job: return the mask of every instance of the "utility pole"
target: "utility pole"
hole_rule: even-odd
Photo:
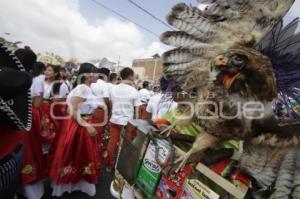
[[[155,61],[153,73],[152,81],[154,82],[155,80],[156,73],[157,67],[157,63],[160,58],[161,57],[157,54],[156,54],[152,56]]]
[[[153,78],[152,76],[153,83],[155,81],[155,77],[157,65],[157,58],[154,58],[155,60],[154,68],[153,73]]]
[[[116,73],[117,72],[118,74],[119,70],[120,65],[119,67],[120,63],[120,55],[118,58],[117,69]]]

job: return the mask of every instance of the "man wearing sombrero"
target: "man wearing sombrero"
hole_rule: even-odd
[[[22,167],[22,159],[23,155],[21,138],[23,133],[31,129],[31,99],[29,89],[31,85],[31,75],[26,72],[25,69],[16,56],[0,43],[0,198],[11,199],[9,198],[14,198],[19,181]]]

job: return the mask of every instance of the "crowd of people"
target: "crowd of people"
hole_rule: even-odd
[[[81,191],[92,197],[96,194],[96,185],[101,176],[101,168],[105,168],[109,172],[113,171],[116,163],[118,146],[122,129],[133,119],[156,119],[162,117],[166,112],[176,108],[177,104],[173,100],[172,92],[168,92],[169,87],[167,81],[163,79],[160,80],[160,89],[151,85],[148,81],[144,81],[141,89],[136,85],[134,71],[129,67],[121,70],[119,74],[113,73],[107,68],[98,68],[90,63],[82,63],[75,74],[68,74],[62,66],[36,62],[36,55],[30,48],[16,50],[15,55],[32,79],[30,90],[32,102],[32,124],[29,132],[23,132],[10,127],[5,132],[0,134],[1,145],[0,158],[0,167],[21,143],[23,156],[19,170],[15,169],[15,179],[13,187],[18,187],[18,192],[26,198],[35,199],[43,198],[45,180],[51,180],[52,196],[60,196],[66,192]],[[10,194],[8,198],[13,198],[16,192],[15,188],[5,189],[0,186],[0,194]],[[104,143],[104,133],[109,135],[108,143]]]

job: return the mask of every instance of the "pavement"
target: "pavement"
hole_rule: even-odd
[[[55,197],[51,196],[51,193],[50,182],[46,182],[45,186],[45,194],[43,198],[44,199],[114,199],[114,198],[110,193],[110,184],[113,179],[113,177],[111,173],[106,172],[106,171],[103,167],[101,176],[99,178],[97,186],[96,185],[97,190],[96,195],[95,197],[91,197],[81,192],[74,192],[70,194],[66,193],[63,196],[59,197]],[[22,197],[17,197],[20,199],[25,199]]]

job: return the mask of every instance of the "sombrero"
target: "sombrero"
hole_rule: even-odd
[[[29,88],[31,87],[32,79],[31,75],[25,71],[25,69],[16,56],[10,51],[0,42],[0,125],[11,126],[19,129],[25,131],[29,131],[31,128],[32,114],[32,105],[30,92]]]

